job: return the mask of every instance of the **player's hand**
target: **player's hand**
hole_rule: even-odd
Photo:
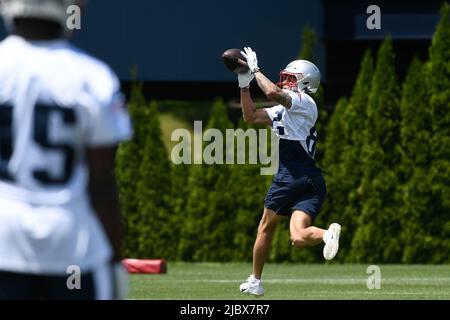
[[[254,78],[254,76],[249,69],[249,71],[248,71],[244,73],[239,73],[238,76],[239,87],[242,88],[244,88],[249,87],[250,83]]]
[[[259,71],[257,55],[256,54],[250,47],[245,47],[243,52],[242,50],[241,53],[246,59],[247,61],[247,63],[252,74],[253,74],[258,71]]]

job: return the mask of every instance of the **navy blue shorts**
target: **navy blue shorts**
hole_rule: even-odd
[[[313,221],[321,209],[321,208],[326,196],[326,186],[324,178],[322,174],[318,174],[314,175],[308,175],[302,176],[290,182],[282,182],[275,179],[272,183],[265,198],[264,203],[265,207],[274,211],[277,215],[290,216],[294,210],[299,210],[307,213]]]

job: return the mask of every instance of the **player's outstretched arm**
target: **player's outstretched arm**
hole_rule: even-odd
[[[292,99],[290,95],[286,92],[281,89],[277,86],[271,81],[260,71],[256,71],[255,76],[257,82],[259,86],[269,100],[275,101],[289,109],[292,105]]]
[[[249,123],[268,125],[272,125],[272,122],[266,111],[261,109],[257,109],[256,106],[251,97],[249,87],[245,87],[240,89],[241,106],[243,113],[244,120]]]
[[[241,54],[246,58],[251,74],[254,75],[259,86],[269,100],[275,101],[289,109],[292,104],[292,99],[289,94],[281,89],[277,86],[264,75],[260,70],[258,66],[258,60],[256,54],[250,47],[246,47]]]
[[[121,250],[122,244],[122,220],[120,212],[119,201],[114,172],[114,168],[116,147],[103,147],[99,148],[87,149],[87,161],[90,175],[89,182],[89,193],[92,205],[100,221],[111,244],[113,251],[113,262],[120,262],[122,258]]]

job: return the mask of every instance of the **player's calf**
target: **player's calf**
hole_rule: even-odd
[[[291,232],[291,240],[292,246],[299,248],[306,247],[314,246],[320,243],[322,238],[321,233],[319,228],[311,227],[309,227],[304,229],[298,230],[293,235]]]
[[[304,236],[300,232],[300,234],[295,236],[291,235],[291,243],[293,247],[302,248],[307,246],[306,244],[307,242]]]

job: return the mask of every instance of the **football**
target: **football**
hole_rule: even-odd
[[[248,71],[249,69],[246,60],[242,55],[240,51],[242,50],[238,49],[232,48],[234,49],[229,49],[225,51],[222,55],[222,59],[225,66],[230,70],[235,73],[243,73]]]

